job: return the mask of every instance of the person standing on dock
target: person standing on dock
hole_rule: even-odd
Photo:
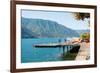
[[[68,40],[64,39],[64,43],[65,42]]]
[[[68,46],[65,46],[65,47],[64,51],[68,51]],[[65,37],[64,41],[65,45],[67,43],[67,39]]]
[[[61,43],[61,39],[59,39],[58,42]]]

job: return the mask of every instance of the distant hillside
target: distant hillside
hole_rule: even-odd
[[[88,30],[77,30],[75,31],[79,34],[88,33],[91,31],[87,29]]]
[[[37,38],[38,35],[25,27],[21,27],[21,30],[22,36],[20,37],[25,38]]]
[[[21,25],[22,23],[21,28],[22,33],[21,31],[22,37],[23,38],[33,38],[48,37],[77,37],[80,35],[75,31],[62,25],[57,23],[58,22],[48,20],[38,19],[24,18],[21,19]]]

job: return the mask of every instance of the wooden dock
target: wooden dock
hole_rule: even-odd
[[[76,57],[76,60],[88,60],[90,56],[90,44],[85,42],[81,43],[80,44],[80,48],[78,53]]]
[[[58,48],[59,46],[60,50],[61,48],[63,52],[63,56],[67,51],[70,51],[72,49],[74,48],[72,47],[79,46],[81,45],[77,42],[75,43],[69,42],[65,42],[63,43],[57,43],[45,44],[34,44],[33,47],[44,49],[42,48]],[[70,48],[69,49],[69,47],[70,47]]]
[[[50,47],[48,48],[52,47],[50,48],[54,47],[58,47],[71,46],[76,46],[80,44],[78,43],[73,43],[69,42],[65,42],[63,43],[55,43],[43,44],[35,44],[32,46],[39,48],[43,48],[43,47],[45,48]]]
[[[59,47],[63,50],[63,54],[66,52],[66,50],[65,52],[66,47],[70,46],[71,49],[70,50],[72,49],[73,48],[75,49],[73,50],[77,49],[73,47],[75,47],[76,46],[80,46],[79,51],[78,49],[78,53],[75,59],[76,60],[85,60],[89,59],[90,53],[90,44],[85,42],[80,43],[78,42],[73,43],[71,42],[65,42],[63,43],[56,43],[42,44],[34,44],[33,47],[39,48],[43,49],[41,48],[55,48]],[[68,47],[67,50],[68,52]]]

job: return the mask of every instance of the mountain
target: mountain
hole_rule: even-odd
[[[25,27],[21,27],[21,30],[22,36],[20,37],[25,38],[37,38],[38,35]]]
[[[76,31],[79,35],[85,33],[90,33],[90,30],[88,29],[84,30],[76,30]]]
[[[76,31],[66,27],[54,21],[49,20],[39,19],[25,18],[22,17],[21,20],[21,25],[22,23],[21,28],[22,39],[23,38],[33,38],[48,37],[78,37],[79,35]]]

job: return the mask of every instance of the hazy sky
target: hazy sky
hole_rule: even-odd
[[[85,21],[79,20],[79,21],[74,18],[73,13],[69,12],[61,11],[44,11],[30,10],[22,10],[22,17],[29,18],[38,19],[42,19],[55,21],[60,24],[72,29],[77,30],[78,30],[82,29],[80,30],[85,29],[89,29],[88,25],[88,21],[86,18]]]

